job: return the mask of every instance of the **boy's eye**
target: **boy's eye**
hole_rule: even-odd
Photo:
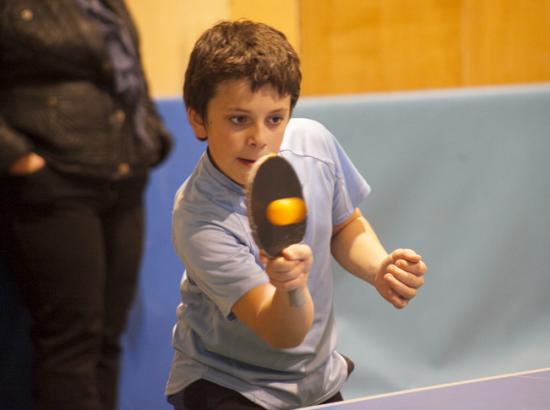
[[[238,125],[240,125],[246,123],[247,119],[247,117],[245,116],[232,116],[231,118],[230,116],[230,121],[235,124]]]
[[[269,121],[270,123],[275,125],[281,123],[283,121],[284,117],[281,115],[278,115],[270,117]]]

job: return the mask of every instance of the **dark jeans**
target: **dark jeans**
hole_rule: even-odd
[[[142,194],[147,179],[143,177],[117,182],[97,181],[64,176],[47,168],[29,176],[10,178],[0,198],[8,208],[7,229],[8,261],[31,317],[31,337],[33,349],[33,397],[36,409],[112,410],[116,408],[117,387],[120,348],[119,341],[135,292],[142,248],[143,232],[143,215]]]

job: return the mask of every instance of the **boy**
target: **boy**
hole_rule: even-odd
[[[351,363],[335,351],[336,338],[333,320],[331,253],[345,269],[374,286],[381,295],[397,308],[404,308],[422,284],[426,266],[414,251],[400,249],[388,254],[357,207],[371,190],[331,134],[319,122],[303,119],[289,119],[299,96],[301,76],[298,57],[283,34],[266,25],[247,21],[219,23],[204,33],[193,48],[185,77],[184,98],[190,123],[197,137],[208,142],[208,148],[192,174],[176,194],[173,216],[173,239],[176,250],[186,266],[186,275],[181,285],[182,303],[179,307],[173,342],[176,350],[167,388],[168,399],[176,409],[284,409],[342,400],[339,391],[350,371]],[[267,260],[254,243],[246,215],[244,184],[253,162],[268,153],[279,153],[291,162],[301,181],[308,210],[308,227],[303,242],[286,248],[281,257]],[[305,296],[305,303],[297,308],[288,303],[288,292],[299,287]]]

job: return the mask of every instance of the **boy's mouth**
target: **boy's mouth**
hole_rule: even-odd
[[[245,165],[245,166],[250,167],[256,162],[256,160],[252,160],[244,158],[238,158],[239,162],[240,162]]]

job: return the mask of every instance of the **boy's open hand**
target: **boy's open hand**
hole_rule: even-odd
[[[416,296],[418,290],[424,283],[424,274],[428,270],[420,255],[410,249],[397,249],[387,256],[382,262],[378,272],[375,278],[375,287],[382,296],[396,308],[401,309],[407,306],[410,300]]]
[[[308,274],[312,264],[313,259],[313,255],[310,247],[304,244],[295,244],[288,247],[283,250],[281,256],[273,258],[268,258],[263,252],[261,255],[261,261],[265,266],[265,270],[269,277],[271,284],[281,291],[287,291],[307,286]]]

